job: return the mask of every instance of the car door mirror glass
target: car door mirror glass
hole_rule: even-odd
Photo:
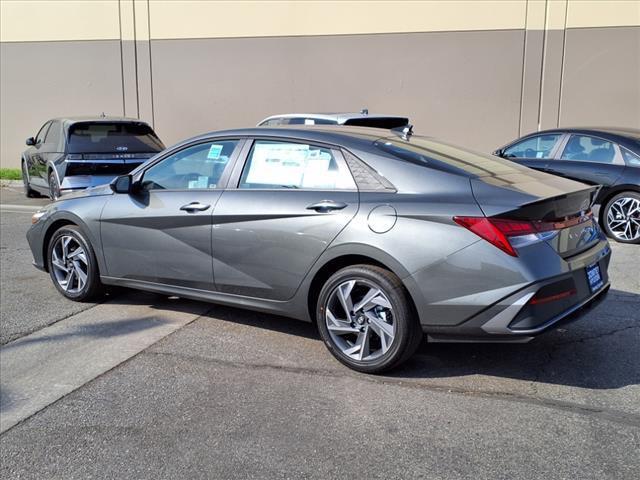
[[[31,137],[27,138],[25,143],[26,143],[27,146],[32,146],[36,144],[34,137]]]
[[[130,193],[132,189],[132,179],[131,175],[123,175],[118,177],[113,181],[111,182],[110,187],[114,193]]]

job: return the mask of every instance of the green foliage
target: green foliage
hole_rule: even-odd
[[[0,179],[5,180],[19,180],[22,178],[21,174],[21,170],[18,168],[0,168]]]

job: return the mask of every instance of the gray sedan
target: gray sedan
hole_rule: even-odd
[[[608,289],[609,244],[589,211],[598,188],[535,171],[497,157],[482,155],[416,135],[408,128],[401,132],[351,127],[319,127],[233,129],[195,137],[171,148],[111,184],[70,195],[38,212],[27,235],[37,268],[48,271],[57,289],[67,298],[82,301],[100,294],[106,285],[117,285],[279,314],[316,323],[329,350],[340,361],[354,369],[372,373],[392,369],[411,356],[425,334],[429,341],[475,341],[520,342],[529,340],[604,297]]]

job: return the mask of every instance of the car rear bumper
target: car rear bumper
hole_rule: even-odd
[[[608,282],[604,287],[586,299],[576,304],[550,319],[535,327],[528,330],[523,330],[511,329],[507,320],[502,326],[502,330],[496,332],[481,334],[474,334],[474,332],[462,333],[457,333],[435,332],[431,330],[427,330],[428,340],[435,343],[442,342],[479,342],[502,343],[521,343],[531,341],[535,336],[558,327],[564,324],[570,323],[579,319],[588,311],[596,306],[606,298],[611,285]]]
[[[547,245],[539,245],[528,255],[524,253],[512,262],[501,265],[493,263],[484,241],[447,260],[447,271],[451,274],[451,264],[458,268],[456,285],[448,289],[454,291],[474,287],[474,293],[432,302],[416,302],[423,331],[434,341],[521,342],[531,340],[534,336],[552,328],[568,318],[573,320],[579,317],[584,308],[596,304],[605,297],[610,285],[607,271],[612,251],[603,236],[594,246],[585,251],[566,259],[559,256]],[[586,269],[598,266],[602,283],[591,288]],[[423,272],[412,279],[419,279],[423,298],[434,290],[429,288],[429,276]],[[432,279],[438,277],[429,269]]]

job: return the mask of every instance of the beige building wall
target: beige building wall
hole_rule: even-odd
[[[152,123],[167,145],[207,130],[253,125],[270,114],[297,111],[341,111],[365,108],[378,112],[410,115],[417,131],[488,152],[523,133],[563,125],[607,125],[640,128],[640,0],[471,0],[419,1],[301,0],[295,1],[107,0],[0,0],[0,162],[3,167],[18,166],[25,138],[34,134],[49,117],[102,113],[139,117]]]

